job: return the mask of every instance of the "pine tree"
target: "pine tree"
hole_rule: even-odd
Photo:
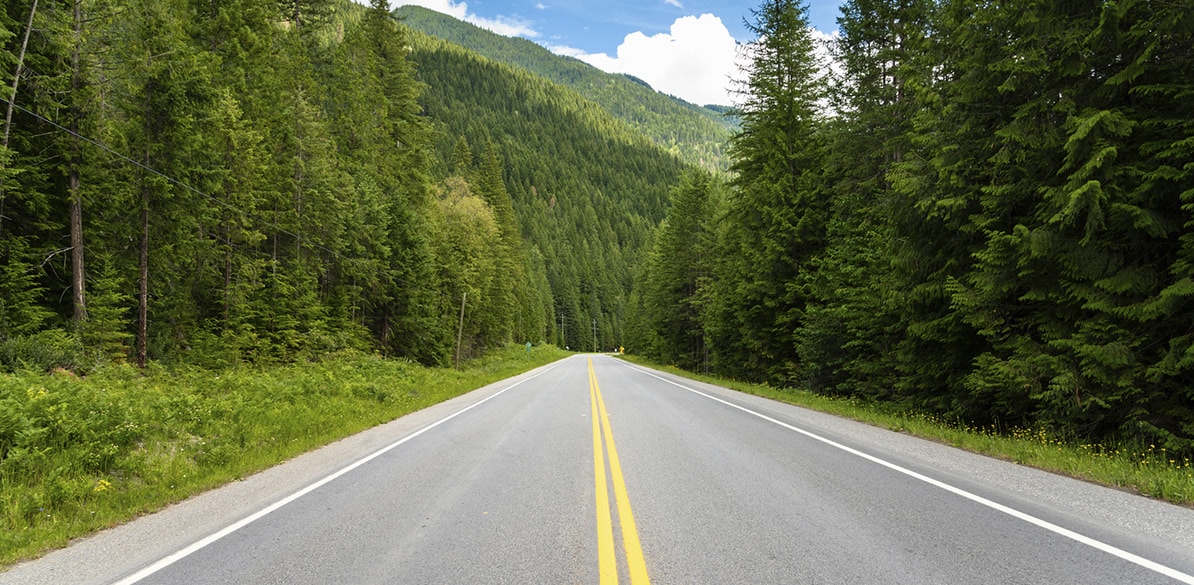
[[[769,0],[753,12],[756,20],[747,27],[758,39],[751,47],[751,60],[742,83],[741,132],[732,138],[731,149],[734,192],[729,201],[723,271],[718,278],[723,284],[713,315],[713,329],[719,366],[736,375],[783,384],[795,383],[802,375],[796,350],[798,329],[802,324],[808,296],[804,273],[823,244],[825,206],[818,179],[823,157],[820,104],[825,92],[825,82],[808,25],[807,7],[793,0]]]
[[[814,299],[801,332],[800,355],[808,371],[809,384],[818,391],[861,395],[873,398],[890,398],[894,380],[890,355],[903,334],[905,313],[899,280],[893,279],[896,219],[915,213],[895,192],[887,175],[911,150],[908,137],[916,104],[910,87],[918,81],[918,55],[926,48],[926,21],[930,6],[921,0],[855,0],[847,3],[838,22],[842,34],[834,46],[835,58],[842,66],[842,78],[833,87],[833,103],[838,115],[828,131],[830,144],[825,179],[831,197],[826,250],[815,260],[815,276],[809,288]]]
[[[52,313],[42,305],[42,296],[45,290],[38,282],[36,269],[30,258],[29,250],[24,238],[9,236],[0,240],[0,341],[37,332],[52,317]]]
[[[672,206],[664,223],[658,228],[645,275],[641,278],[642,313],[648,338],[654,341],[648,348],[649,355],[684,368],[695,369],[707,365],[706,336],[701,318],[704,311],[704,289],[711,275],[713,238],[712,221],[721,197],[716,179],[704,171],[692,170],[685,174],[672,192]]]
[[[110,102],[120,113],[119,127],[112,135],[123,140],[112,145],[138,160],[140,167],[125,166],[125,184],[133,186],[127,202],[138,211],[138,244],[133,260],[138,270],[136,361],[142,367],[150,356],[150,350],[166,352],[186,346],[190,335],[197,331],[201,307],[190,292],[197,276],[203,273],[200,260],[209,243],[200,236],[212,210],[210,197],[195,188],[210,167],[211,153],[202,147],[214,96],[209,56],[192,48],[180,15],[187,12],[177,0],[165,0],[153,3],[131,3],[116,11],[120,15],[113,21],[113,36],[121,39],[111,49],[112,79]]]
[[[337,117],[335,127],[341,147],[352,154],[353,171],[358,187],[373,190],[373,197],[383,223],[373,226],[388,248],[377,251],[382,277],[373,287],[378,293],[365,302],[366,319],[385,350],[431,363],[442,363],[450,352],[454,331],[442,327],[435,262],[428,220],[432,210],[431,187],[430,127],[417,100],[426,87],[415,78],[414,64],[409,60],[406,32],[391,16],[385,2],[374,1],[357,28],[347,34],[342,48],[341,67],[329,85],[338,89],[328,106]]]
[[[495,256],[498,272],[493,282],[493,289],[490,294],[494,301],[493,312],[490,316],[492,330],[488,342],[491,346],[507,343],[515,336],[522,340],[529,336],[520,328],[521,307],[526,304],[525,277],[525,267],[521,265],[523,240],[521,231],[514,213],[512,201],[504,182],[503,164],[495,144],[489,140],[483,149],[478,174],[477,191],[493,212],[499,229],[498,247],[491,253]]]

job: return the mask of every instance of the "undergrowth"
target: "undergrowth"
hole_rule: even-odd
[[[460,370],[427,368],[407,361],[385,359],[357,353],[342,353],[313,362],[287,366],[230,368],[213,370],[184,366],[160,367],[102,366],[81,377],[68,371],[0,373],[0,569],[66,544],[69,540],[121,522],[262,469],[338,439],[563,357],[565,353],[551,346],[538,346],[528,353],[524,346],[513,346],[467,364]]]

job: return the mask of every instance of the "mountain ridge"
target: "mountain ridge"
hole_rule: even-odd
[[[530,40],[502,36],[450,16],[424,8],[407,5],[393,10],[395,17],[409,28],[446,41],[513,68],[523,70],[568,88],[600,106],[648,138],[657,146],[691,164],[713,171],[724,171],[729,165],[724,149],[735,127],[733,120],[724,114],[724,106],[707,107],[693,104],[653,89],[643,80],[627,75],[606,73],[576,58],[556,54]]]
[[[438,134],[433,145],[443,166],[438,170],[442,178],[459,172],[452,161],[477,157],[478,150],[493,149],[502,161],[502,177],[530,255],[542,258],[552,303],[549,339],[564,347],[609,348],[622,344],[624,316],[634,272],[654,228],[663,218],[669,203],[669,191],[689,164],[658,146],[639,131],[574,90],[526,70],[494,60],[465,47],[408,27],[410,59],[416,64],[417,78],[427,86],[420,101],[425,115],[436,123]]]

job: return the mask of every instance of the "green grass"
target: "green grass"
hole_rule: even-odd
[[[82,378],[66,372],[0,374],[0,569],[66,544],[69,540],[111,526],[268,467],[322,445],[565,356],[565,352],[549,346],[536,347],[528,354],[524,346],[513,346],[467,364],[460,370],[426,368],[410,362],[351,353],[332,356],[314,363],[259,368],[245,367],[217,371],[183,367],[137,369],[125,366],[103,367]]]
[[[804,390],[781,389],[697,374],[653,363],[636,356],[623,356],[629,361],[739,391],[859,421],[879,427],[909,434],[967,450],[1060,474],[1141,494],[1185,506],[1194,506],[1194,460],[1172,455],[1152,445],[1096,445],[1076,443],[1056,437],[1041,429],[1016,429],[1008,433],[999,433],[993,428],[977,428],[924,413],[903,411],[888,405],[866,404],[854,399],[829,397]]]

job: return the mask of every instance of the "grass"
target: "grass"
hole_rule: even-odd
[[[514,346],[467,364],[461,370],[426,368],[413,363],[359,354],[341,354],[316,362],[285,366],[212,370],[182,367],[137,369],[126,366],[108,366],[81,378],[69,372],[0,374],[0,569],[65,545],[70,541],[271,466],[302,453],[363,430],[563,357],[566,353],[548,345],[534,348],[529,354],[524,346]]]
[[[653,363],[636,356],[624,356],[627,360],[687,377],[770,399],[852,419],[879,427],[909,434],[978,453],[1103,485],[1127,490],[1187,507],[1194,506],[1194,461],[1187,457],[1178,457],[1149,444],[1101,445],[1076,443],[1054,436],[1042,429],[1015,429],[1008,433],[999,433],[993,428],[977,428],[924,413],[898,410],[889,405],[866,404],[854,399],[830,397],[804,390],[782,389],[707,376]]]

